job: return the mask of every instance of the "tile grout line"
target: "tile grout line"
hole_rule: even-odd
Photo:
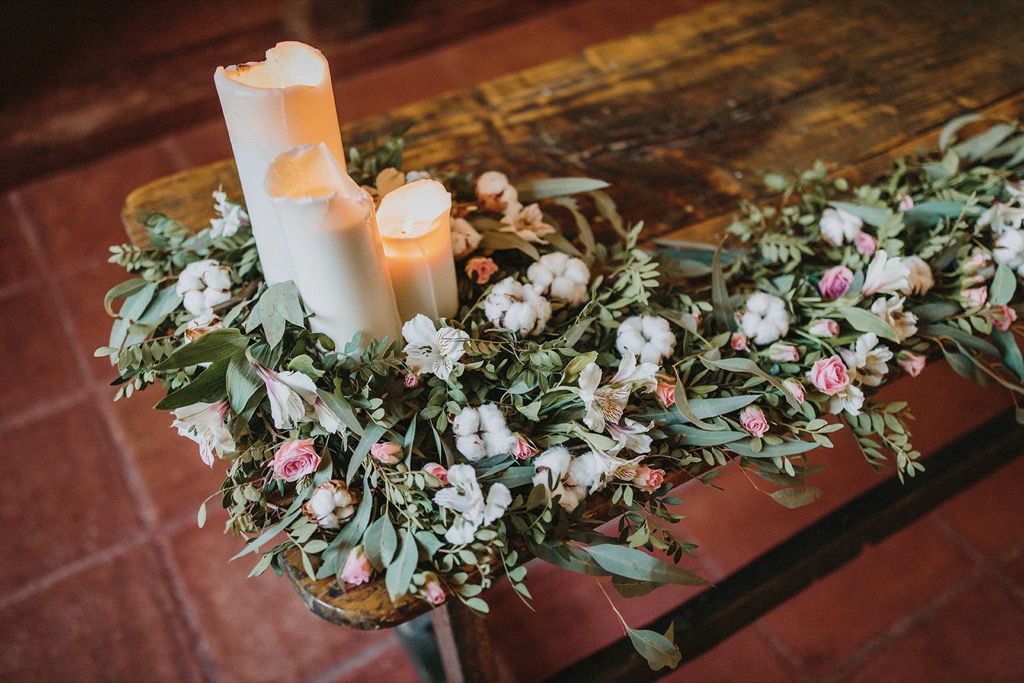
[[[1011,557],[1024,547],[1024,540],[1018,543],[996,557],[980,550],[967,536],[962,533],[938,511],[935,515],[936,524],[945,535],[965,554],[977,564],[986,568],[994,575],[1005,590],[1010,593],[1020,608],[1024,609],[1024,590],[1017,586],[1006,572],[1003,557]]]
[[[993,573],[992,567],[987,564],[978,564],[964,576],[952,582],[935,594],[927,603],[906,612],[873,637],[852,652],[841,662],[818,677],[819,683],[838,683],[846,679],[876,656],[895,645],[900,639],[906,636],[958,596]]]
[[[62,394],[55,398],[50,398],[37,402],[25,409],[8,413],[0,417],[0,434],[18,429],[61,412],[87,399],[91,393],[87,388]]]
[[[99,392],[91,365],[79,346],[75,328],[70,315],[70,309],[49,266],[47,255],[37,236],[37,228],[28,213],[19,191],[15,189],[8,192],[7,197],[29,251],[39,270],[49,298],[56,310],[58,320],[78,371],[93,396],[99,398],[100,414],[107,432],[114,444],[117,457],[137,514],[141,519],[144,530],[152,533],[157,542],[158,559],[165,569],[171,592],[175,599],[186,631],[196,645],[196,653],[203,677],[214,681],[222,679],[193,605],[189,599],[180,574],[176,569],[169,542],[159,531],[159,517],[155,505],[146,488],[141,475],[128,453],[125,436],[108,404],[108,397]]]

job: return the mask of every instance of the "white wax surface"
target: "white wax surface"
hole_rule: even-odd
[[[295,280],[305,304],[314,315],[310,320],[311,329],[329,335],[341,348],[358,332],[363,333],[364,345],[371,339],[400,339],[401,323],[374,216],[372,198],[350,178],[325,144],[316,146],[306,145],[284,152],[271,163],[266,178],[266,190],[278,217],[295,268]]]
[[[214,77],[266,281],[271,284],[295,278],[295,272],[277,216],[266,193],[264,182],[270,162],[281,153],[298,145],[324,143],[344,167],[344,154],[327,60],[318,50],[299,42],[282,42],[267,52],[267,61],[218,68]]]

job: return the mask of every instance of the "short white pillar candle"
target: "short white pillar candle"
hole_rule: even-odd
[[[377,211],[377,220],[401,318],[405,322],[422,313],[437,322],[441,317],[452,317],[458,312],[458,298],[450,229],[451,195],[442,184],[433,180],[423,179],[403,186],[385,195]]]
[[[401,323],[374,215],[372,197],[348,176],[344,168],[325,144],[300,146],[284,152],[273,160],[266,175],[266,190],[277,215],[295,267],[295,281],[306,307],[314,314],[310,320],[311,330],[329,335],[340,349],[360,331],[363,335],[363,348],[370,339],[400,339]]]
[[[271,284],[293,279],[295,274],[276,215],[267,196],[264,183],[269,163],[278,155],[293,146],[324,143],[344,166],[344,154],[328,64],[321,52],[303,43],[290,41],[281,43],[266,52],[266,61],[217,68],[214,77],[265,278]]]

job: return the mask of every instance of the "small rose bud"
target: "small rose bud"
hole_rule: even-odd
[[[424,471],[440,480],[442,486],[448,486],[448,470],[440,464],[434,463],[428,463],[423,468]]]
[[[740,412],[739,419],[741,426],[753,436],[760,437],[770,429],[766,418],[762,410],[758,406],[749,405]]]
[[[856,237],[854,241],[855,247],[858,253],[866,256],[870,256],[874,254],[877,248],[877,240],[872,236],[865,232],[861,232]]]
[[[497,265],[490,257],[473,257],[468,260],[465,267],[465,271],[466,275],[480,285],[486,284],[490,280],[491,276],[499,270]]]
[[[386,464],[395,464],[399,462],[403,459],[404,453],[402,448],[399,444],[392,442],[380,442],[370,446],[370,452],[372,456],[380,462]]]
[[[1011,327],[1012,323],[1016,321],[1017,317],[1016,311],[1008,305],[1004,304],[1003,305],[995,306],[989,309],[989,314],[995,327],[1002,331],[1007,331]]]
[[[675,384],[670,382],[659,382],[656,388],[655,393],[657,399],[666,408],[671,407],[675,402]]]
[[[404,379],[404,383],[407,388],[417,388],[420,384],[419,376],[413,373],[408,373]]]
[[[446,594],[435,575],[431,573],[427,577],[424,587],[426,593],[427,601],[433,605],[440,605],[446,601]]]
[[[899,201],[898,210],[902,212],[908,211],[914,207],[915,203],[912,197],[905,194],[901,194],[896,197]]]
[[[656,469],[645,466],[639,466],[636,470],[632,483],[644,488],[657,489],[663,484],[665,472],[661,469]]]
[[[964,303],[971,307],[981,307],[985,305],[988,297],[988,288],[983,286],[961,290],[960,295]]]
[[[922,355],[906,351],[901,351],[897,356],[897,361],[902,370],[912,377],[917,377],[923,370],[926,364],[926,357]]]
[[[783,384],[790,392],[799,404],[803,404],[805,397],[804,390],[802,385],[799,381],[792,379],[783,380]]]
[[[340,579],[348,584],[359,585],[363,584],[369,581],[372,573],[372,568],[368,558],[363,550],[362,546],[358,546],[350,552],[340,575]]]
[[[733,334],[730,343],[731,348],[736,351],[746,351],[748,348],[748,341],[745,335],[737,332]]]
[[[813,321],[808,330],[811,335],[821,338],[832,338],[838,336],[840,329],[839,324],[834,320],[826,318],[822,318]]]
[[[767,354],[770,359],[779,362],[797,362],[799,359],[799,353],[796,347],[790,344],[774,343],[767,348]]]
[[[516,442],[513,446],[511,452],[512,456],[518,460],[523,460],[535,456],[539,451],[536,447],[532,445],[528,439],[521,435],[516,435]]]

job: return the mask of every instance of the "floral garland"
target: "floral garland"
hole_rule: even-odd
[[[639,595],[665,583],[703,584],[698,574],[675,565],[694,548],[671,533],[679,502],[669,491],[687,475],[708,481],[730,460],[781,487],[771,495],[791,508],[816,499],[803,454],[831,443],[828,434],[848,424],[872,466],[893,458],[901,478],[924,468],[909,440],[907,404],[872,400],[874,390],[900,372],[914,376],[939,352],[963,375],[1024,394],[1024,363],[1014,337],[1021,305],[1016,282],[1024,273],[1024,186],[1016,173],[1024,159],[1024,132],[1003,123],[952,146],[964,118],[946,127],[936,156],[900,160],[878,183],[852,189],[819,166],[791,182],[767,177],[781,197],[769,205],[746,204],[731,228],[730,249],[663,242],[657,252],[637,247],[643,224],[626,225],[601,182],[577,177],[512,184],[497,171],[476,177],[439,171],[400,173],[403,138],[396,136],[365,157],[351,150],[349,172],[376,198],[420,176],[439,179],[453,192],[452,247],[461,266],[459,315],[438,325],[422,315],[404,323],[402,340],[334,340],[310,331],[294,284],[264,285],[244,208],[215,191],[215,219],[196,233],[159,214],[148,218],[149,246],[113,246],[111,259],[135,276],[107,293],[106,308],[115,319],[107,354],[120,370],[118,399],[158,382],[169,392],[156,407],[172,411],[178,433],[197,442],[204,462],[228,465],[218,496],[229,515],[227,529],[247,539],[242,554],[263,553],[252,573],[261,573],[283,552],[297,548],[308,575],[357,585],[382,576],[393,600],[410,593],[436,605],[453,596],[479,614],[488,612],[482,593],[501,571],[524,600],[530,599],[524,562],[532,555],[568,569],[606,577],[622,595]],[[671,636],[628,628],[636,648],[657,668],[679,661]],[[596,532],[598,524],[619,518],[611,537]],[[597,518],[581,515],[597,498],[602,504]],[[592,225],[602,227],[610,240],[596,240]]]

